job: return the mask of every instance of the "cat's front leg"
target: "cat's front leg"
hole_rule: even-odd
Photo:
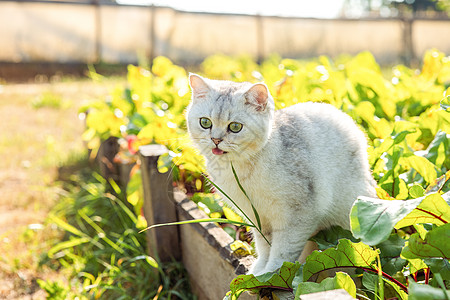
[[[304,249],[305,245],[316,230],[314,226],[304,228],[294,227],[276,231],[272,235],[272,244],[268,260],[264,269],[260,272],[261,274],[269,272],[273,272],[280,268],[285,261],[293,262],[299,259],[300,255]]]
[[[270,251],[270,246],[267,242],[257,230],[253,230],[253,236],[254,238],[257,257],[256,261],[253,264],[247,274],[252,274],[256,276],[262,274],[263,269],[264,270],[267,263],[269,259]],[[264,234],[266,238],[270,241],[270,237],[271,237],[269,232],[265,232]]]

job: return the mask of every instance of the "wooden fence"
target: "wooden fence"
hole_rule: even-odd
[[[388,64],[414,61],[421,58],[426,49],[435,48],[450,54],[450,34],[449,18],[433,19],[370,18],[362,19],[329,19],[295,18],[243,15],[185,12],[163,7],[149,6],[130,6],[106,4],[101,1],[92,2],[97,4],[81,4],[77,1],[63,1],[28,0],[16,1],[2,0],[0,4],[0,63],[94,63],[99,61],[109,63],[137,63],[139,57],[152,58],[163,54],[177,63],[192,65],[202,61],[207,56],[218,53],[233,55],[247,54],[258,60],[265,59],[275,52],[284,57],[307,58],[323,55],[334,57],[341,54],[354,54],[366,50],[371,51],[380,64]]]

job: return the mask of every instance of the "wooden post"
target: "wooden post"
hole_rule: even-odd
[[[140,147],[139,151],[141,162],[141,167],[142,181],[144,193],[144,204],[143,208],[145,217],[149,226],[155,224],[174,222],[178,220],[176,212],[176,207],[173,196],[173,180],[170,172],[164,173],[159,173],[157,166],[158,157],[168,152],[167,148],[162,145],[148,145]],[[172,259],[181,260],[181,255],[178,226],[167,226],[153,229],[146,231],[149,255],[153,257],[158,257],[163,262],[171,261]]]
[[[117,164],[114,163],[114,158],[119,151],[118,138],[116,137],[109,137],[108,139],[101,143],[97,156],[97,161],[100,169],[100,173],[103,177],[107,179],[111,178],[117,182],[119,178],[119,172]]]
[[[119,164],[119,169],[120,181],[119,179],[120,186],[125,192],[130,178],[130,173],[133,168],[135,165],[135,163],[126,162],[122,162],[120,163]]]
[[[402,34],[403,36],[402,40],[403,44],[403,51],[402,49],[403,55],[403,61],[407,66],[411,66],[415,61],[415,55],[413,39],[413,22],[414,20],[412,16],[407,16],[403,18],[402,17],[402,22],[403,30]]]

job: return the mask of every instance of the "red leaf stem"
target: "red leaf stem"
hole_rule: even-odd
[[[428,284],[429,283],[430,275],[430,268],[426,268],[424,274],[425,272],[425,284]]]
[[[388,279],[398,285],[403,291],[407,292],[408,290],[406,286],[402,283],[397,280],[388,274],[382,271],[382,276]],[[363,270],[367,272],[370,272],[378,274],[378,270],[367,268],[362,267]]]
[[[426,213],[436,218],[445,224],[449,223],[442,218],[442,217],[437,215],[433,213],[420,208],[415,208],[418,210]]]

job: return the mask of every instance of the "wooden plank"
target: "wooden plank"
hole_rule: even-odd
[[[159,157],[168,151],[163,145],[148,145],[140,147],[139,154],[141,162],[141,170],[144,195],[144,205],[143,207],[144,215],[149,225],[173,222],[177,221],[176,207],[173,197],[173,192],[172,177],[170,172],[164,173],[158,172],[157,163]],[[179,239],[179,230],[178,226],[166,226],[146,231],[149,255],[153,257],[158,257],[163,262],[175,260],[181,260],[181,253]]]
[[[250,256],[239,258],[231,251],[230,244],[234,241],[225,231],[213,223],[196,223],[198,224],[181,225],[180,229],[183,263],[189,275],[191,285],[193,292],[197,295],[199,300],[209,300],[222,299],[229,290],[231,281],[238,275],[246,273],[254,258]],[[196,204],[187,198],[185,194],[175,190],[174,198],[178,205],[178,209],[180,220],[190,220],[194,219],[207,218],[206,214],[198,208]],[[256,299],[258,298],[245,293],[238,298],[243,300]]]
[[[96,159],[98,163],[99,167],[100,173],[105,179],[112,179],[118,182],[119,178],[119,172],[118,165],[114,163],[114,158],[119,150],[118,137],[109,137],[108,139],[102,142],[99,148]]]

